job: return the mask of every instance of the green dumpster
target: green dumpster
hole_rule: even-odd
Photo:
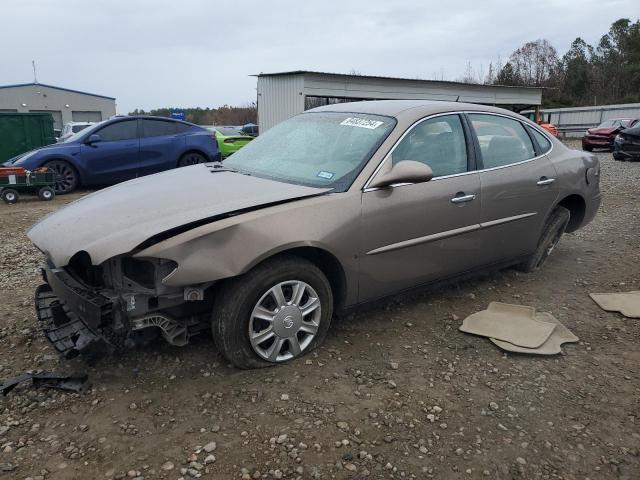
[[[53,128],[53,118],[51,114],[47,113],[0,113],[0,163],[20,154],[39,147],[50,144],[55,143],[55,138]]]

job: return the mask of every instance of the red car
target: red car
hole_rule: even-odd
[[[614,119],[606,120],[598,126],[587,130],[585,135],[582,139],[582,148],[587,151],[591,151],[595,148],[613,149],[614,144],[614,140],[620,131],[638,124],[640,120],[627,118],[620,119]]]

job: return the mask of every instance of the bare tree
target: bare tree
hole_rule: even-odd
[[[551,78],[553,74],[558,67],[559,61],[556,49],[546,39],[539,39],[535,41],[528,42],[513,52],[509,59],[514,75],[522,85],[531,86],[545,86]]]

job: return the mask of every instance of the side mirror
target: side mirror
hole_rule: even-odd
[[[85,142],[86,144],[90,145],[94,143],[101,142],[102,140],[100,135],[98,134],[91,134]]]
[[[403,160],[394,165],[386,172],[377,176],[369,185],[369,188],[383,188],[394,184],[411,183],[421,183],[429,181],[433,178],[433,173],[431,168],[427,165],[420,162],[409,160]]]

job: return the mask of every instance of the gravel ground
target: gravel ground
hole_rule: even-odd
[[[588,297],[589,292],[640,290],[640,163],[613,162],[609,153],[601,153],[603,205],[595,221],[578,233],[566,236],[542,271],[528,275],[506,270],[442,289],[402,296],[336,321],[322,349],[283,367],[241,372],[224,363],[206,334],[184,349],[158,343],[141,350],[123,352],[90,369],[78,361],[61,361],[39,331],[31,303],[41,258],[23,233],[31,223],[82,194],[60,197],[49,203],[25,200],[14,206],[0,205],[0,377],[11,377],[28,369],[87,370],[94,387],[86,396],[20,386],[0,402],[0,479],[208,478],[212,479],[305,478],[570,479],[640,479],[640,321],[601,311]],[[456,329],[466,315],[485,308],[490,301],[521,302],[552,313],[582,339],[579,343],[565,346],[563,355],[544,358],[504,354],[485,339],[462,334]]]

